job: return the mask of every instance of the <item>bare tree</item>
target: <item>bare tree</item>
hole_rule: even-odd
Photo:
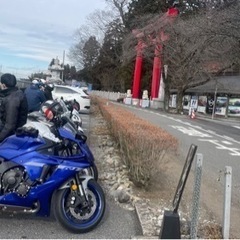
[[[129,4],[132,1],[128,0],[105,0],[106,3],[108,3],[110,7],[114,10],[115,14],[115,18],[117,18],[121,19],[121,21],[125,27],[126,25],[125,13],[127,12],[127,8]]]
[[[129,1],[130,0],[104,0],[109,4],[109,9],[103,10],[97,10],[90,14],[86,19],[86,23],[82,25],[77,29],[73,35],[74,41],[75,43],[70,48],[68,57],[72,60],[78,69],[83,68],[83,48],[86,42],[91,36],[95,36],[98,42],[102,44],[106,33],[108,31],[110,23],[118,19],[124,24],[124,14],[126,10],[126,7]]]
[[[182,97],[187,89],[204,84],[215,76],[231,69],[234,65],[239,64],[240,56],[240,29],[239,4],[232,5],[228,5],[217,10],[213,8],[208,11],[204,11],[186,18],[179,16],[169,21],[162,17],[155,18],[143,28],[139,29],[140,34],[140,38],[146,46],[144,49],[144,57],[153,58],[153,46],[162,45],[161,56],[164,65],[168,65],[168,74],[165,83],[167,92],[166,97],[167,99],[170,89],[176,89],[178,96],[177,110],[180,112],[182,109]],[[135,53],[132,51],[136,45],[136,40],[132,35],[125,44],[124,57],[131,58]]]
[[[225,14],[225,10],[221,10],[221,13],[213,11],[210,14],[211,18],[209,20],[209,14],[203,13],[186,20],[178,18],[175,23],[168,27],[165,31],[169,36],[169,39],[163,43],[164,48],[163,53],[164,62],[169,66],[167,80],[165,81],[167,86],[172,89],[176,89],[178,97],[177,106],[178,111],[182,111],[182,97],[187,89],[201,85],[209,81],[215,76],[217,76],[230,69],[235,64],[239,63],[239,38],[233,38],[231,35],[232,31],[232,27],[228,27],[227,33],[223,35],[222,29],[223,17]],[[214,25],[211,19],[213,18],[215,19]],[[233,14],[231,18],[235,18]],[[216,66],[213,70],[212,66]]]

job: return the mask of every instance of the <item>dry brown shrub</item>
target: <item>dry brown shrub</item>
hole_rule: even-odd
[[[163,161],[165,155],[169,152],[176,152],[178,145],[178,140],[164,130],[158,127],[153,125],[146,121],[137,117],[132,113],[119,106],[98,97],[93,97],[92,102],[96,102],[98,104],[103,116],[108,123],[109,128],[113,136],[118,143],[121,151],[124,163],[129,167],[129,173],[132,180],[137,186],[147,187],[151,182],[152,178],[160,168],[159,167]]]
[[[221,239],[223,238],[222,233],[222,227],[220,225],[213,223],[207,223],[205,224],[204,224],[200,226],[198,231],[201,236],[201,238],[206,239]]]

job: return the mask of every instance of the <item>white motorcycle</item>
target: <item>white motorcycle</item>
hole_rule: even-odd
[[[62,105],[66,105],[64,106],[65,110],[66,111],[70,111],[70,117],[74,123],[75,123],[77,127],[82,127],[82,120],[79,112],[80,108],[79,104],[78,106],[77,104],[78,104],[75,99],[71,100],[64,100],[62,96],[60,100],[61,104]]]
[[[79,113],[73,106],[73,102],[71,101],[66,101],[61,98],[60,100],[56,99],[56,100],[49,100],[44,103],[43,102],[43,107],[44,105],[48,106],[52,104],[53,102],[54,101],[58,101],[60,104],[65,115],[71,119],[75,125],[77,130],[83,132],[82,125],[82,121],[81,117]]]

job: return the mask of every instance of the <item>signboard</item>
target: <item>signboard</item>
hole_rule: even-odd
[[[206,112],[207,100],[207,96],[199,96],[198,100],[198,104],[197,111],[205,114]]]
[[[190,108],[195,110],[196,111],[197,111],[198,101],[198,96],[192,96],[190,104]]]
[[[177,96],[176,94],[172,94],[171,96],[170,94],[169,103],[169,107],[176,108],[176,104]]]
[[[206,113],[211,114],[212,114],[214,105],[214,97],[215,96],[211,95],[207,97],[207,100]]]
[[[231,98],[229,99],[228,110],[228,116],[233,116],[240,117],[240,98]]]
[[[221,115],[225,116],[226,114],[226,110],[228,98],[226,97],[217,97],[215,112],[215,114],[220,115]]]
[[[189,95],[184,95],[182,103],[183,103],[183,109],[185,110],[189,110],[190,106],[191,96]]]

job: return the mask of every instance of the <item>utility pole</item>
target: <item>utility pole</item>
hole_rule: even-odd
[[[62,78],[62,82],[64,79],[64,68],[65,54],[65,49],[63,52],[63,65]]]

